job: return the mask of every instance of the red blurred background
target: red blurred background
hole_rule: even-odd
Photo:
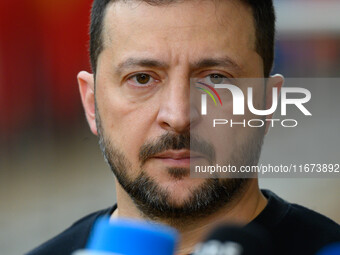
[[[55,126],[71,125],[75,121],[79,120],[81,108],[76,79],[77,72],[84,69],[89,70],[89,63],[87,51],[88,41],[88,29],[91,0],[10,0],[0,1],[0,113],[1,119],[0,132],[8,138],[29,128],[47,128]]]

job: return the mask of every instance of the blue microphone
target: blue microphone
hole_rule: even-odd
[[[336,243],[335,243],[327,246],[320,250],[316,255],[339,255],[340,253],[340,242]]]
[[[72,255],[152,255],[173,255],[175,251],[175,247],[178,239],[178,233],[172,228],[159,224],[129,219],[110,219],[107,217],[97,219],[85,250],[77,251]]]

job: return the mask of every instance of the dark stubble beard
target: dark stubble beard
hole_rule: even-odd
[[[180,134],[167,133],[157,138],[157,140],[144,144],[140,149],[139,157],[141,164],[140,169],[134,170],[140,173],[136,178],[132,179],[128,175],[132,167],[124,153],[105,136],[105,132],[102,128],[100,117],[96,107],[96,121],[99,139],[99,143],[105,159],[122,187],[127,193],[140,211],[147,219],[163,221],[175,226],[185,223],[187,224],[201,218],[208,216],[229,205],[236,199],[242,196],[249,182],[249,178],[207,179],[200,185],[191,189],[191,195],[180,205],[175,206],[172,202],[173,199],[168,191],[160,187],[143,169],[143,165],[147,159],[160,152],[170,150],[190,149],[190,133]],[[243,165],[257,165],[260,154],[264,135],[263,129],[254,133],[247,141],[247,142],[234,151],[226,165],[230,164],[238,166]],[[191,145],[196,144],[198,148],[203,149],[202,153],[210,154],[211,160],[214,156],[213,148],[203,141],[197,138],[191,139]],[[179,179],[185,176],[189,172],[185,169],[169,168],[168,173],[170,178]]]

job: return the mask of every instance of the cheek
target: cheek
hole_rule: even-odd
[[[251,112],[250,108],[254,108],[256,110],[264,110],[265,108],[265,80],[261,78],[257,78],[259,79],[245,79],[245,81],[243,85],[244,87],[243,91],[245,100],[245,114],[244,119],[248,120],[251,119],[263,119],[263,115],[257,115]]]
[[[197,130],[197,134],[203,139],[213,144],[216,151],[217,161],[219,163],[225,163],[225,160],[229,160],[234,151],[236,151],[244,144],[251,139],[258,128],[248,126],[248,120],[255,119],[261,119],[264,117],[254,115],[248,110],[247,95],[247,88],[242,89],[245,96],[245,115],[233,115],[233,99],[229,92],[225,93],[223,100],[223,107],[219,106],[209,105],[209,113],[202,120]],[[254,96],[254,107],[257,109],[262,109],[264,104],[264,89],[260,86],[253,86]],[[214,119],[220,120],[217,125],[213,128]],[[258,121],[251,124],[254,125],[259,125]],[[231,120],[233,124],[231,127]],[[226,123],[222,121],[228,121]],[[191,131],[196,131],[195,129]]]
[[[101,91],[97,90],[97,104],[101,119],[102,125],[106,138],[110,140],[112,144],[122,151],[130,162],[134,165],[138,164],[138,154],[140,148],[146,140],[155,119],[156,111],[155,102],[134,102],[120,94],[119,92],[112,90],[104,89]],[[151,104],[154,107],[150,107]]]

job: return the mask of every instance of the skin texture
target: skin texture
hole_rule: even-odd
[[[194,129],[198,131],[205,127],[199,114],[192,114],[190,104],[190,78],[206,79],[208,75],[217,73],[229,78],[255,78],[263,76],[263,61],[255,50],[255,31],[251,9],[239,1],[230,1],[185,1],[181,3],[159,6],[152,6],[142,2],[119,3],[110,4],[105,15],[103,36],[104,48],[99,57],[97,65],[96,86],[92,74],[83,71],[78,74],[79,88],[87,119],[92,133],[99,135],[96,121],[95,100],[97,105],[97,120],[100,115],[101,129],[107,143],[119,149],[128,162],[125,174],[131,180],[136,179],[142,171],[154,181],[160,189],[167,191],[171,206],[181,207],[192,194],[192,190],[197,189],[207,180],[193,179],[186,175],[176,178],[167,171],[169,167],[186,166],[185,162],[177,162],[155,158],[148,159],[141,170],[139,157],[140,147],[167,133],[180,135]],[[257,178],[249,180],[238,196],[227,204],[221,206],[215,211],[194,221],[179,225],[166,219],[159,219],[161,222],[175,226],[181,234],[181,242],[178,248],[178,255],[191,253],[194,245],[217,223],[230,221],[245,224],[255,218],[265,207],[266,201],[259,189]],[[137,218],[148,218],[116,180],[118,208],[114,215]],[[224,134],[232,148],[239,148],[255,133],[251,129],[245,128],[232,130]],[[275,86],[280,88],[283,81],[279,75],[269,79],[266,90],[255,87],[256,105],[262,105],[265,96],[267,106],[271,106],[271,89]],[[147,86],[140,87],[133,75],[143,73],[150,75],[151,79]],[[203,59],[212,59],[228,58],[228,62],[221,65],[198,65]],[[233,151],[224,147],[217,150],[227,150],[226,162]],[[246,118],[253,117],[247,112]]]

